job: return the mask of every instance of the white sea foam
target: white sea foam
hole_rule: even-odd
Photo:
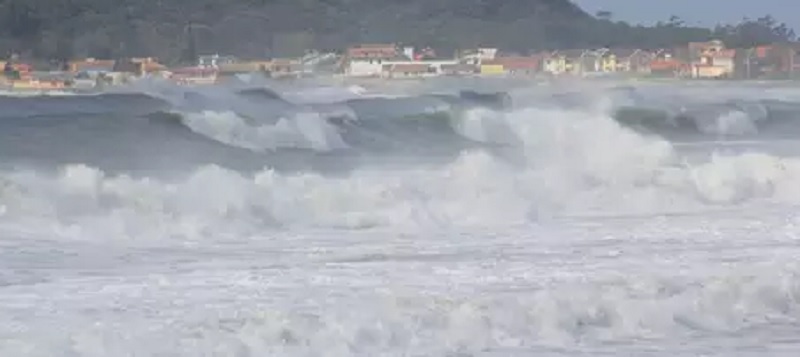
[[[509,164],[481,150],[463,152],[459,159],[438,169],[418,168],[392,170],[364,167],[344,176],[330,177],[314,173],[281,173],[266,169],[251,176],[214,166],[199,168],[176,182],[108,175],[97,169],[80,165],[67,166],[57,178],[28,173],[6,174],[4,194],[0,202],[5,216],[36,216],[35,206],[46,217],[58,212],[70,221],[88,218],[87,228],[103,227],[97,220],[111,216],[121,230],[142,226],[143,219],[154,221],[147,226],[170,229],[194,222],[207,229],[242,226],[361,227],[433,227],[510,226],[530,224],[544,217],[591,215],[653,215],[692,211],[701,212],[734,205],[791,205],[800,200],[800,191],[795,183],[800,177],[800,161],[756,153],[712,156],[708,162],[686,163],[667,141],[635,134],[602,114],[573,111],[527,109],[504,116],[482,116],[483,123],[466,129],[473,138],[489,140],[493,131],[484,131],[488,125],[507,125],[522,144],[526,162],[522,165]],[[343,146],[340,138],[315,114],[255,129],[233,114],[205,113],[187,118],[190,128],[222,141],[256,150],[292,147],[328,150]]]
[[[232,112],[203,111],[199,113],[188,113],[183,120],[189,128],[194,131],[229,145],[260,151],[274,150],[284,148],[309,149],[319,151],[329,151],[347,147],[339,136],[335,128],[316,112],[300,112],[289,118],[281,117],[273,124],[252,124]]]
[[[65,166],[56,175],[21,169],[0,172],[0,356],[66,355],[71,356],[267,356],[502,356],[615,354],[795,356],[800,347],[800,268],[796,263],[800,222],[794,209],[800,200],[800,160],[753,151],[688,158],[672,143],[625,129],[607,116],[608,102],[594,105],[568,110],[531,106],[504,115],[479,109],[466,114],[454,129],[473,140],[514,144],[524,159],[510,162],[481,150],[464,151],[455,161],[441,166],[390,169],[366,166],[344,175],[280,172],[267,168],[251,175],[209,165],[171,179],[126,176],[79,164]],[[291,118],[262,130],[230,113],[208,112],[186,118],[191,129],[220,141],[255,150],[294,147],[324,151],[338,147],[337,137],[319,117]]]

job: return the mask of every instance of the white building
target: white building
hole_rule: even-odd
[[[346,71],[347,75],[355,77],[376,77],[381,75],[385,59],[349,59]]]
[[[237,62],[236,58],[232,56],[222,56],[218,54],[208,55],[199,56],[197,63],[198,67],[207,68],[218,68],[223,65],[228,64],[232,64]]]
[[[498,49],[494,48],[478,48],[478,49],[466,51],[460,54],[459,58],[462,63],[473,65],[479,65],[485,61],[490,61],[495,59],[498,51]]]
[[[387,45],[364,45],[348,49],[344,71],[346,75],[354,77],[416,78],[442,75],[444,66],[458,64],[456,59],[448,60],[438,60],[416,59],[420,57],[413,47],[399,48],[391,43]]]
[[[381,77],[392,78],[417,78],[432,77],[442,75],[444,72],[443,68],[447,66],[453,66],[459,64],[458,60],[416,60],[394,61],[387,61],[383,62],[383,66],[381,72]]]
[[[382,75],[385,62],[393,60],[408,60],[401,53],[395,44],[377,44],[375,45],[365,45],[349,48],[347,52],[345,66],[345,75],[356,77],[377,77]]]

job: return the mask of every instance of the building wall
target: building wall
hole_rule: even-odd
[[[565,59],[565,72],[577,75],[581,75],[602,72],[604,71],[604,63],[602,57],[591,54],[588,54],[581,57],[571,57]]]
[[[733,73],[734,69],[734,58],[729,58],[715,57],[714,56],[713,61],[714,66],[717,66],[725,68],[729,73]]]
[[[565,57],[553,57],[545,59],[543,65],[543,70],[544,72],[556,75],[564,73],[567,71],[567,65]]]
[[[604,56],[602,59],[601,68],[602,72],[614,72],[618,71],[619,61],[615,55],[611,54],[611,55]]]
[[[735,59],[731,57],[717,56],[701,56],[699,63],[696,62],[693,66],[693,77],[698,78],[716,78],[731,77],[734,75],[735,65]]]
[[[695,70],[694,77],[697,78],[719,78],[724,77],[730,73],[727,68],[722,66],[704,65],[695,66]]]
[[[565,68],[565,72],[568,73],[579,75],[580,74],[584,71],[584,67],[582,63],[580,58],[567,58],[566,61]]]
[[[64,82],[54,81],[40,81],[20,80],[17,81],[11,81],[10,84],[12,89],[23,90],[54,90],[67,88]]]
[[[443,73],[443,66],[451,66],[459,63],[455,60],[425,60],[423,61],[383,61],[382,64],[386,66],[401,65],[424,65],[432,69],[433,72],[427,72],[423,75],[439,75]]]
[[[505,70],[503,66],[501,65],[495,65],[485,64],[480,66],[480,73],[484,75],[495,75],[504,74]]]
[[[452,65],[442,66],[442,74],[447,75],[467,75],[474,74],[478,72],[479,68],[476,66],[465,64],[458,64]]]
[[[396,71],[392,71],[385,74],[385,77],[389,78],[398,79],[421,78],[433,77],[437,75],[436,73],[414,71],[412,72]]]
[[[580,62],[574,59],[566,59],[565,57],[564,72],[562,73],[569,73],[576,74],[580,72],[581,68]]]
[[[649,74],[651,71],[650,64],[654,57],[651,52],[643,51],[640,50],[629,58],[628,63],[629,69],[627,70],[634,72],[642,74]]]
[[[576,70],[579,74],[601,72],[603,68],[602,57],[597,56],[592,54],[586,54],[582,59],[578,58],[575,61],[578,66]]]
[[[618,72],[629,72],[633,71],[633,65],[632,60],[629,58],[622,60],[618,60],[615,67],[615,71]]]
[[[439,74],[443,72],[443,66],[449,66],[458,64],[458,61],[454,60],[424,60],[422,61],[385,61],[384,64],[424,64],[433,68],[434,68],[435,72],[433,73]]]
[[[347,70],[347,74],[351,76],[360,77],[364,77],[377,76],[381,75],[384,61],[379,59],[356,59],[350,61]]]
[[[355,60],[351,60],[347,68],[346,75],[357,77],[362,77],[379,76],[384,75],[384,66],[423,64],[433,68],[434,70],[433,74],[440,74],[443,72],[442,67],[445,66],[459,64],[456,60],[422,61],[415,61],[403,60],[399,61],[393,60],[385,60],[375,59],[371,60],[365,59],[359,59]]]

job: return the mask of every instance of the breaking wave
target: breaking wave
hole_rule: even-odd
[[[794,183],[800,178],[800,160],[751,151],[726,152],[711,148],[698,156],[687,155],[670,131],[653,129],[666,126],[635,126],[652,119],[640,114],[634,124],[620,117],[633,117],[606,97],[577,106],[510,102],[510,95],[472,93],[440,94],[395,98],[357,98],[340,103],[294,104],[269,91],[254,90],[244,98],[233,100],[237,92],[216,102],[205,99],[221,97],[202,92],[182,93],[177,100],[139,94],[111,94],[88,97],[44,99],[6,99],[10,107],[26,101],[41,107],[16,111],[19,118],[3,113],[3,162],[16,168],[1,175],[0,219],[54,219],[60,222],[84,222],[79,226],[127,235],[173,234],[190,236],[200,231],[234,227],[246,230],[299,226],[358,228],[388,227],[525,225],[555,219],[641,216],[711,212],[746,204],[785,205],[800,201],[800,192]],[[712,111],[707,117],[685,109],[674,119],[686,126],[691,121],[699,125],[682,138],[709,133],[718,141],[720,134],[758,133],[774,117],[768,105],[738,102],[716,105],[729,111]],[[249,106],[271,105],[275,111],[253,116],[240,111]],[[708,118],[716,118],[716,128],[725,130],[699,130]],[[731,116],[752,125],[740,132]],[[49,170],[40,169],[47,160]]]
[[[0,336],[10,337],[0,345],[1,355],[242,355],[426,356],[636,354],[696,355],[708,351],[781,351],[796,356],[800,293],[800,269],[796,263],[800,167],[797,118],[800,100],[791,90],[757,90],[726,86],[663,88],[659,86],[562,88],[554,84],[493,91],[467,91],[459,87],[402,95],[352,87],[273,88],[156,86],[94,95],[0,97],[0,279]]]

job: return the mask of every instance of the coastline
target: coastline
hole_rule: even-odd
[[[401,90],[428,84],[445,84],[450,83],[462,85],[472,83],[487,85],[494,83],[506,85],[535,86],[561,85],[576,83],[601,83],[671,84],[684,84],[690,86],[712,86],[736,83],[755,86],[800,86],[800,80],[796,79],[703,79],[636,76],[516,76],[512,75],[438,76],[434,77],[397,79],[376,77],[352,77],[336,74],[334,75],[320,75],[311,77],[285,78],[278,79],[266,78],[267,83],[307,83],[317,85],[344,86],[357,86],[369,91],[379,88],[383,91]],[[88,95],[103,94],[130,87],[130,85],[147,81],[149,77],[145,76],[123,84],[108,85],[101,87],[77,87],[37,88],[32,86],[16,87],[8,84],[0,85],[0,96],[16,96],[20,97],[33,96]],[[190,85],[174,83],[175,86],[201,88],[227,85],[223,82]],[[265,85],[264,81],[245,81],[254,86]]]

